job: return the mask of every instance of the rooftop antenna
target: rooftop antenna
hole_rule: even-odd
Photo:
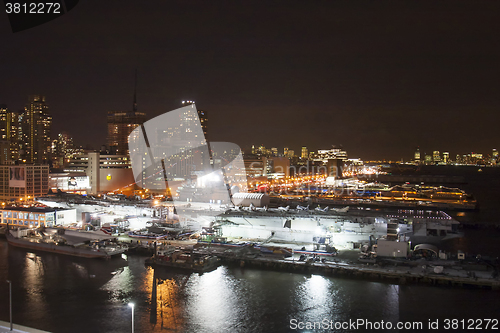
[[[133,108],[133,112],[137,112],[137,101],[136,96],[137,80],[137,68],[135,71],[135,78],[134,91]]]

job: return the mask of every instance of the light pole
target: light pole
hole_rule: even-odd
[[[131,321],[132,325],[132,333],[134,333],[134,303],[128,303],[128,306],[131,307],[132,311],[132,317]]]
[[[10,280],[5,281],[8,283],[9,283],[9,300],[10,318],[10,331],[13,331],[13,327],[12,312],[12,284]]]

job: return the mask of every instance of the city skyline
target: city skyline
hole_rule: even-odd
[[[0,37],[5,47],[2,57],[4,79],[0,88],[0,102],[15,111],[21,109],[28,94],[46,95],[54,121],[53,132],[70,131],[77,142],[88,142],[96,149],[106,141],[106,116],[109,111],[128,111],[132,109],[135,70],[138,70],[137,109],[152,118],[181,105],[182,100],[196,100],[198,108],[210,113],[211,141],[231,141],[245,148],[258,141],[266,146],[291,147],[297,152],[304,146],[320,149],[339,143],[353,155],[369,159],[384,158],[398,160],[411,157],[410,148],[419,145],[454,151],[488,151],[497,145],[496,125],[500,120],[500,102],[494,93],[498,90],[498,59],[500,48],[496,34],[499,3],[456,1],[451,9],[446,4],[382,5],[364,1],[359,4],[276,2],[272,5],[258,4],[253,7],[228,2],[220,7],[204,3],[198,5],[151,3],[122,2],[119,9],[108,3],[99,3],[100,11],[95,11],[97,2],[79,3],[70,13],[43,25],[14,34],[6,22],[0,27]],[[254,24],[257,14],[260,24]]]
[[[130,111],[108,111],[106,141],[93,147],[88,141],[74,144],[72,135],[64,129],[48,138],[52,143],[52,150],[60,149],[54,145],[62,135],[71,141],[71,146],[82,152],[86,150],[103,151],[108,154],[126,154],[128,150],[127,143],[128,134],[138,125],[143,123],[148,118],[146,114],[137,110],[136,94],[134,89],[134,100]],[[436,150],[432,147],[425,147],[427,151],[418,146],[412,155],[407,151],[405,156],[398,159],[391,159],[384,156],[378,156],[370,160],[391,161],[401,161],[444,162],[453,161],[456,155],[455,162],[464,159],[468,156],[477,159],[488,159],[499,156],[496,148],[492,148],[488,151],[473,150],[469,152],[461,150],[452,153],[448,150]],[[2,140],[10,141],[12,160],[20,158],[19,162],[23,162],[23,158],[16,157],[19,149],[23,150],[26,133],[18,132],[22,137],[17,138],[18,126],[21,126],[23,115],[31,103],[27,103],[24,110],[14,111],[4,104],[0,104],[1,122]],[[297,150],[293,145],[285,145],[279,148],[275,146],[268,147],[252,144],[240,148],[246,154],[252,154],[256,153],[266,155],[294,157],[304,159],[317,151],[333,148],[343,148],[343,146],[333,144],[329,145],[325,143],[319,148],[300,145]],[[206,137],[208,120],[207,113],[202,110],[198,110],[198,115],[202,123],[203,131]],[[27,99],[39,98],[43,99],[44,107],[48,109],[45,96],[41,95],[29,95]],[[189,100],[182,102],[182,106],[196,102]],[[368,160],[363,156],[352,156],[348,158],[359,158],[363,160]],[[448,155],[445,159],[440,158],[441,154]],[[49,113],[50,124],[53,120]],[[264,148],[265,154],[260,150]],[[48,129],[50,134],[50,125]],[[11,130],[9,126],[13,126]]]

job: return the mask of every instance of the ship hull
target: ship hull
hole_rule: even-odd
[[[196,265],[189,263],[181,263],[169,262],[152,258],[148,258],[150,259],[146,259],[146,265],[156,268],[162,267],[169,270],[174,271],[187,272],[204,273],[212,271],[216,269],[221,263],[217,260],[212,260],[208,263],[204,265]]]
[[[68,246],[51,244],[43,243],[37,243],[25,240],[19,239],[9,235],[7,235],[7,240],[9,245],[16,247],[30,250],[54,253],[73,256],[77,257],[90,258],[104,258],[109,257],[112,255],[118,254],[122,252],[119,252],[110,254],[106,252],[101,252],[98,250],[89,250],[72,247]]]

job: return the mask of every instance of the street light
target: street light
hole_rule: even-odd
[[[131,318],[132,326],[132,333],[134,333],[134,303],[128,303],[128,306],[131,307],[132,311],[132,320]]]
[[[10,280],[5,281],[8,283],[9,283],[9,300],[10,318],[10,331],[13,331],[13,327],[12,312],[12,284]]]

